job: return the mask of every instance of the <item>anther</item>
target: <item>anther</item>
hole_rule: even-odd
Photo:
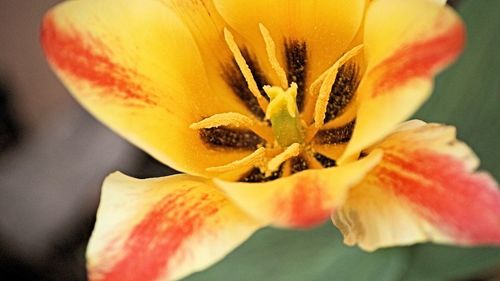
[[[239,113],[231,112],[226,113],[221,113],[213,115],[198,122],[191,124],[188,128],[195,129],[207,129],[219,127],[223,126],[236,127],[236,128],[243,127],[249,129],[262,138],[271,143],[275,140],[271,129],[263,122],[256,121],[249,117],[245,115]]]
[[[231,51],[238,66],[247,83],[249,89],[256,98],[259,104],[264,111],[267,109],[267,101],[261,94],[252,73],[241,52],[241,51],[236,43],[232,34],[229,30],[225,28],[224,31],[225,40],[230,50]]]
[[[259,27],[264,40],[266,46],[266,50],[268,57],[270,63],[273,69],[276,73],[280,81],[282,89],[283,88],[284,89],[288,87],[288,82],[287,78],[286,73],[279,63],[279,62],[276,56],[276,47],[268,29],[261,23],[259,23]]]
[[[228,126],[230,125],[236,127],[250,127],[255,123],[252,119],[244,115],[238,113],[232,112],[228,112],[226,113],[222,113],[213,115],[198,122],[191,124],[190,127],[192,129],[197,129],[210,128],[222,126]]]
[[[334,65],[327,70],[324,79],[320,88],[316,103],[314,115],[314,126],[319,129],[323,124],[330,94],[333,85],[339,69],[342,65],[355,56],[360,52],[364,45],[359,45],[346,53],[338,60],[334,64]]]
[[[232,162],[225,165],[206,168],[206,171],[211,172],[226,172],[241,168],[253,166],[257,166],[259,164],[264,160],[265,156],[265,148],[261,147],[262,148],[259,148],[249,155],[241,159]]]
[[[294,143],[285,149],[284,151],[273,158],[268,162],[267,167],[268,170],[267,173],[271,173],[279,168],[282,163],[291,158],[299,155],[300,151],[300,144],[298,143]]]

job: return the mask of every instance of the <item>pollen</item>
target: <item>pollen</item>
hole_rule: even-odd
[[[314,117],[315,122],[314,124],[316,128],[320,128],[323,124],[330,95],[330,93],[337,76],[339,68],[343,65],[349,60],[360,52],[364,45],[359,45],[343,55],[339,60],[335,62],[333,66],[326,71],[319,92],[315,108]]]
[[[223,113],[213,115],[198,122],[191,124],[189,128],[194,129],[210,128],[222,126],[229,126],[229,125],[237,127],[249,127],[253,126],[254,122],[252,119],[242,114],[238,113],[231,112]]]
[[[235,60],[239,67],[241,72],[243,75],[248,85],[248,87],[257,100],[260,106],[265,110],[267,107],[267,100],[261,95],[256,82],[253,75],[240,50],[231,32],[227,29],[225,29],[224,32],[225,39],[228,46],[233,55]]]
[[[227,172],[240,168],[248,167],[257,166],[262,163],[265,157],[265,155],[266,149],[261,147],[262,148],[259,148],[249,155],[241,159],[222,166],[210,167],[206,169],[209,172]]]
[[[281,87],[285,88],[289,85],[288,84],[287,76],[284,70],[279,63],[279,62],[276,56],[276,47],[274,42],[268,30],[263,24],[259,24],[259,27],[265,43],[266,47],[266,52],[268,56],[268,59],[273,69],[276,73],[279,78],[281,85]]]
[[[269,161],[267,165],[267,169],[268,173],[274,172],[275,171],[279,168],[282,163],[291,158],[299,155],[300,151],[300,144],[296,143],[294,143],[288,147],[281,153],[276,156]]]

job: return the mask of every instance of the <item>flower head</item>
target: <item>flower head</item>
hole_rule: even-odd
[[[157,0],[75,0],[61,4],[47,14],[42,25],[42,45],[52,67],[77,99],[102,122],[159,160],[186,174],[140,181],[115,172],[105,181],[96,226],[87,251],[90,280],[163,280],[178,279],[217,261],[263,226],[305,228],[317,225],[331,218],[344,234],[346,243],[369,249],[427,241],[472,245],[500,243],[500,195],[495,181],[486,174],[473,172],[479,163],[471,150],[456,139],[453,127],[416,121],[404,122],[430,95],[435,74],[455,59],[463,47],[464,29],[458,15],[438,1],[426,0],[329,1]]]

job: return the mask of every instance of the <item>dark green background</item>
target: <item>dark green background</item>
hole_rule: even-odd
[[[285,281],[338,280],[346,281],[381,280],[464,280],[476,276],[483,276],[500,267],[500,248],[460,248],[427,244],[380,250],[373,253],[366,253],[356,248],[343,246],[340,234],[330,223],[320,228],[308,231],[299,231],[268,229],[261,230],[248,241],[216,265],[205,271],[185,279],[190,281],[201,280],[254,280]],[[438,77],[434,95],[415,116],[429,122],[447,123],[457,127],[459,137],[470,145],[482,160],[481,168],[490,171],[496,179],[500,178],[500,153],[497,147],[500,137],[500,0],[470,0],[461,2],[458,10],[466,23],[468,31],[468,42],[464,54],[457,62]]]

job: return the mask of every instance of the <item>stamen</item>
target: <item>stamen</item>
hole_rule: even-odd
[[[271,143],[275,140],[271,128],[266,124],[262,122],[258,122],[242,114],[233,112],[227,112],[213,115],[198,122],[191,124],[190,127],[192,129],[206,129],[224,126],[244,127],[249,129],[268,142]]]
[[[229,30],[225,28],[224,31],[225,40],[230,50],[231,51],[238,66],[247,83],[248,87],[252,93],[256,98],[259,104],[264,111],[265,112],[267,108],[268,102],[261,94],[252,73],[241,52],[232,34]]]
[[[338,119],[345,111],[348,107],[354,103],[354,96],[357,90],[360,81],[359,72],[359,67],[355,63],[347,62],[338,69],[335,81],[331,89],[328,103],[325,114],[324,122],[325,124],[332,120]]]
[[[269,161],[267,165],[268,173],[270,173],[278,169],[282,163],[291,158],[299,155],[300,151],[300,144],[298,143],[294,143],[288,147],[281,153],[276,156]]]
[[[286,73],[279,63],[279,62],[276,56],[276,47],[268,29],[261,23],[259,23],[259,27],[262,35],[265,42],[267,55],[270,63],[272,67],[276,73],[280,81],[282,89],[286,89],[288,86],[288,82],[287,78]]]
[[[257,134],[250,130],[226,127],[227,126],[220,126],[218,127],[209,128],[203,129],[199,129],[199,134],[202,141],[203,142],[212,149],[226,150],[229,149],[250,150],[252,151],[266,144],[266,140],[261,137]]]
[[[206,171],[211,172],[226,172],[240,168],[242,168],[252,166],[257,166],[257,164],[259,164],[264,160],[265,156],[265,152],[266,148],[260,147],[251,154],[239,160],[234,161],[225,165],[206,168]]]
[[[308,73],[307,69],[308,65],[308,54],[306,42],[293,39],[287,39],[284,43],[284,47],[286,67],[287,76],[289,83],[293,82],[297,84],[298,88],[296,101],[299,112],[304,112],[305,92],[305,86],[307,78]]]
[[[354,100],[349,103],[341,114],[333,119],[325,123],[321,129],[325,130],[335,128],[343,125],[344,124],[348,123],[354,119],[356,118],[358,106],[358,102]]]
[[[254,120],[244,115],[238,113],[232,112],[228,112],[226,113],[222,113],[213,115],[198,122],[192,124],[188,127],[192,129],[197,129],[210,128],[222,126],[229,126],[229,125],[237,127],[250,127],[254,124]]]
[[[319,92],[319,88],[321,85],[325,77],[328,72],[328,70],[324,72],[309,86],[308,98],[306,100],[306,104],[303,112],[302,117],[306,124],[311,124],[312,121],[314,116],[315,105],[315,101],[317,101],[317,96]]]
[[[331,90],[336,78],[339,69],[342,65],[355,56],[360,52],[364,45],[359,45],[352,49],[343,55],[340,59],[336,61],[332,67],[331,67],[324,73],[323,82],[320,88],[316,103],[314,115],[314,124],[316,128],[320,128],[323,124]]]
[[[253,168],[238,181],[242,182],[253,183],[266,182],[274,180],[279,178],[283,176],[285,176],[284,171],[284,166],[286,165],[282,165],[279,169],[271,173],[270,175],[266,176],[266,174],[262,172],[259,168]]]
[[[319,130],[315,137],[314,142],[318,144],[331,144],[329,145],[347,143],[351,139],[353,132],[356,120],[354,120],[340,127],[330,129],[326,130]]]
[[[319,91],[318,87],[319,88],[323,82],[323,81],[328,73],[330,69],[329,69],[324,72],[317,78],[311,84],[309,88],[309,90],[311,94],[316,93],[316,95]],[[318,88],[318,92],[317,90]]]

